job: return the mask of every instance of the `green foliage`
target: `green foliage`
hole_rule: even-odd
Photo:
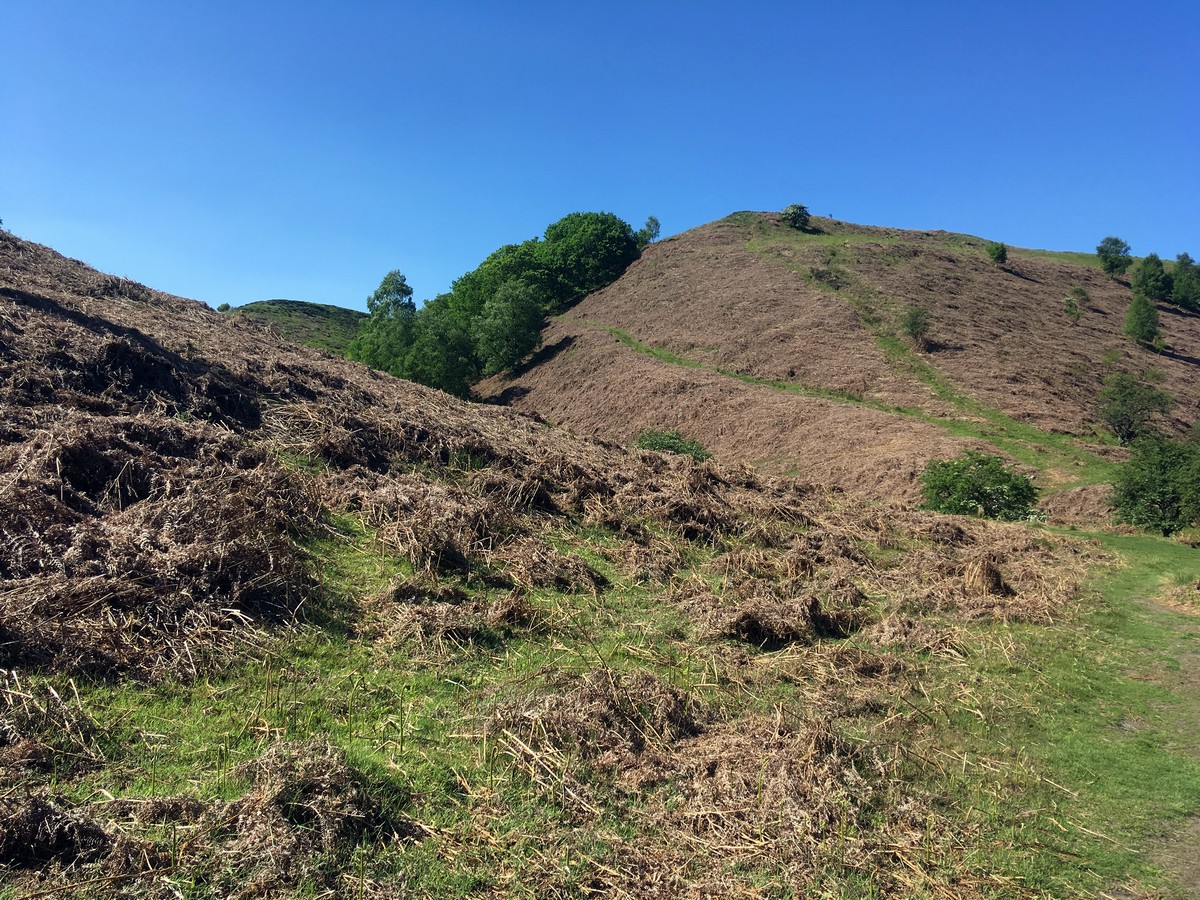
[[[1125,273],[1131,264],[1130,245],[1119,237],[1110,236],[1103,239],[1096,251],[1104,271],[1110,275],[1116,275]]]
[[[658,239],[661,227],[658,219],[654,216],[649,216],[646,221],[644,226],[636,232],[635,238],[639,251],[649,244]]]
[[[658,233],[658,221],[650,216],[644,229],[636,235],[629,224],[610,213],[573,213],[547,227],[544,238],[499,247],[476,268],[454,281],[451,291],[416,310],[411,291],[400,272],[391,272],[368,302],[370,314],[347,352],[349,357],[396,375],[467,397],[473,379],[509,368],[538,346],[543,316],[562,310],[584,296],[614,281],[640,253],[639,239],[652,240]]]
[[[1144,345],[1152,345],[1158,336],[1159,314],[1153,301],[1140,291],[1135,291],[1127,315],[1125,325],[1125,334]]]
[[[469,397],[471,383],[479,374],[472,340],[464,322],[450,307],[447,294],[427,303],[415,318],[411,348],[407,353],[402,371],[402,376],[428,386],[435,387],[462,398]]]
[[[1031,516],[1038,492],[1030,478],[1006,467],[1001,458],[976,451],[967,451],[955,460],[933,460],[926,465],[921,476],[926,507],[944,513],[981,516],[1009,521],[1025,519]]]
[[[361,325],[358,334],[347,349],[347,357],[400,377],[407,377],[406,362],[415,334],[416,307],[412,299],[413,292],[404,275],[396,269],[386,275],[375,292],[367,300],[369,316]]]
[[[909,307],[905,312],[902,322],[903,331],[920,349],[927,346],[931,323],[931,316],[929,310],[924,306]]]
[[[232,311],[236,316],[267,325],[289,340],[345,356],[350,345],[357,336],[361,325],[367,318],[365,313],[333,305],[282,299],[273,299],[243,304]]]
[[[227,302],[223,302],[217,306],[216,310],[222,313],[227,312],[231,310],[231,304]]]
[[[699,462],[709,459],[712,455],[697,441],[685,438],[677,431],[663,431],[651,429],[642,433],[635,442],[635,446],[639,449],[690,455]]]
[[[806,206],[799,204],[791,204],[782,211],[781,216],[781,220],[785,225],[798,230],[807,230],[810,226],[810,214]]]
[[[1171,396],[1129,373],[1119,372],[1111,375],[1105,379],[1105,386],[1100,395],[1099,417],[1113,432],[1122,443],[1129,443],[1150,431],[1150,420],[1154,414],[1166,412],[1171,406]]]
[[[534,350],[541,342],[544,301],[540,293],[523,281],[511,280],[502,285],[485,303],[480,315],[472,322],[471,331],[477,357],[480,361],[483,375],[489,376],[510,368]]]
[[[993,263],[999,266],[1005,264],[1008,257],[1008,253],[1006,245],[1002,243],[997,243],[993,242],[987,248],[987,253]]]
[[[546,229],[541,251],[555,283],[553,291],[557,308],[561,309],[616,280],[639,255],[637,239],[630,225],[611,213],[596,213],[573,213],[554,223]]]
[[[1200,269],[1186,252],[1178,255],[1175,262],[1174,270],[1171,277],[1172,287],[1170,301],[1176,305],[1191,311],[1200,311]]]
[[[1134,444],[1131,459],[1122,466],[1114,486],[1113,506],[1120,521],[1150,530],[1158,531],[1167,536],[1200,520],[1200,446],[1169,440],[1159,435],[1151,435],[1140,439]]]
[[[1163,263],[1157,254],[1151,253],[1138,264],[1134,271],[1132,279],[1132,286],[1134,291],[1141,294],[1154,301],[1166,301],[1170,299],[1172,294],[1172,280],[1170,275],[1166,273]]]
[[[1077,285],[1071,287],[1064,299],[1064,311],[1073,324],[1078,324],[1083,319],[1086,304],[1090,302],[1090,297],[1085,289]]]

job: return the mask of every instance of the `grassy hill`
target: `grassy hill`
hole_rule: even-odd
[[[367,317],[365,313],[332,305],[312,303],[304,301],[275,299],[255,302],[231,309],[227,314],[240,317],[269,326],[286,339],[315,348],[343,355],[357,333],[360,322]]]
[[[290,343],[194,302],[170,297],[0,232],[0,811],[0,897],[629,896],[910,897],[1189,896],[1191,821],[1200,804],[1195,626],[1200,562],[1193,548],[1153,538],[1063,531],[942,516],[725,465],[591,441],[502,407],[471,404]],[[604,332],[629,358],[668,366],[687,395],[693,370],[740,390],[762,386],[653,353]],[[890,411],[825,395],[831,409]]]
[[[916,474],[925,463],[969,446],[997,450],[1041,472],[1041,487],[1053,493],[1105,482],[1119,453],[1097,424],[1096,403],[1105,375],[1123,370],[1152,378],[1177,399],[1163,426],[1181,434],[1197,415],[1191,401],[1200,391],[1200,317],[1164,307],[1161,320],[1167,346],[1158,354],[1139,348],[1121,334],[1131,293],[1127,282],[1108,278],[1086,256],[1011,249],[1006,266],[992,264],[983,239],[958,234],[866,227],[814,217],[811,233],[782,226],[774,214],[740,213],[651,246],[620,280],[586,299],[551,324],[536,364],[482,386],[483,393],[581,432],[630,443],[644,428],[679,428],[725,459],[835,484],[862,495],[913,497]],[[918,350],[903,334],[902,319],[910,307],[926,307],[932,323],[928,347]],[[1088,294],[1081,322],[1071,322],[1063,300],[1074,286]]]

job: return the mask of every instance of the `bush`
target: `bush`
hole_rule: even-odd
[[[1005,244],[1001,243],[992,243],[987,247],[987,252],[993,263],[999,266],[1007,262],[1007,248]]]
[[[1166,412],[1172,403],[1170,395],[1140,380],[1130,373],[1119,372],[1107,377],[1104,382],[1105,387],[1100,395],[1099,417],[1113,432],[1121,443],[1129,443],[1151,430],[1150,421],[1154,413]]]
[[[642,433],[635,442],[635,446],[639,449],[690,455],[699,462],[709,459],[712,455],[701,444],[693,440],[685,438],[677,431],[662,431],[651,429]]]
[[[1169,440],[1155,434],[1135,442],[1131,459],[1122,466],[1114,485],[1113,505],[1119,521],[1160,532],[1166,536],[1200,520],[1200,447]]]
[[[1079,286],[1073,286],[1064,298],[1064,311],[1073,324],[1079,324],[1083,317],[1085,304],[1090,303],[1090,297],[1085,289]]]
[[[909,308],[905,313],[902,323],[903,332],[910,337],[918,347],[923,349],[927,346],[929,333],[931,325],[931,318],[928,308],[919,306]]]
[[[1125,334],[1142,344],[1149,346],[1154,344],[1159,332],[1159,315],[1156,305],[1150,298],[1140,291],[1135,291],[1127,315],[1125,325]]]
[[[1028,477],[1007,467],[999,457],[975,451],[967,451],[955,460],[934,460],[927,464],[921,475],[926,508],[945,513],[980,516],[1009,521],[1025,519],[1033,515],[1033,505],[1037,498],[1037,489]]]
[[[231,310],[231,304],[227,302],[224,302],[217,306],[217,311],[222,313],[227,312]]]
[[[1172,278],[1166,271],[1161,259],[1156,253],[1151,253],[1144,258],[1134,270],[1131,283],[1134,291],[1143,294],[1151,300],[1161,302],[1168,301],[1172,294]]]
[[[792,204],[785,208],[781,214],[781,221],[788,226],[798,230],[805,230],[809,228],[810,224],[810,214],[805,205],[797,204]]]

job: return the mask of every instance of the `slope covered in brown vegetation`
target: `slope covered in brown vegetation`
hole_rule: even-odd
[[[815,217],[810,234],[787,228],[771,214],[742,213],[652,245],[619,281],[589,297],[548,326],[542,355],[514,376],[485,383],[482,392],[581,432],[628,442],[645,428],[679,428],[727,460],[752,462],[875,495],[911,495],[914,474],[926,460],[951,455],[964,439],[977,447],[987,432],[968,433],[992,413],[1049,432],[1087,437],[1095,433],[1097,400],[1104,375],[1117,371],[1153,374],[1177,400],[1164,426],[1180,432],[1192,423],[1200,374],[1200,317],[1163,308],[1164,353],[1152,354],[1122,336],[1130,292],[1128,281],[1112,280],[1083,256],[1012,250],[1004,267],[991,263],[983,240],[955,234],[865,227]],[[902,334],[903,313],[915,306],[928,308],[932,324],[928,348],[916,351]],[[1081,322],[1073,325],[1063,306],[1070,288],[1083,287],[1089,297]],[[967,426],[946,428],[949,419]]]

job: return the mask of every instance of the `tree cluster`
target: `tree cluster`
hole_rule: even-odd
[[[395,375],[466,397],[473,381],[511,368],[539,346],[544,317],[560,312],[590,293],[615,281],[659,233],[659,222],[651,216],[639,232],[612,213],[573,213],[547,227],[543,237],[499,248],[474,269],[454,281],[450,290],[417,308],[404,276],[396,270],[388,274],[368,301],[369,314],[347,352],[348,357]]]

